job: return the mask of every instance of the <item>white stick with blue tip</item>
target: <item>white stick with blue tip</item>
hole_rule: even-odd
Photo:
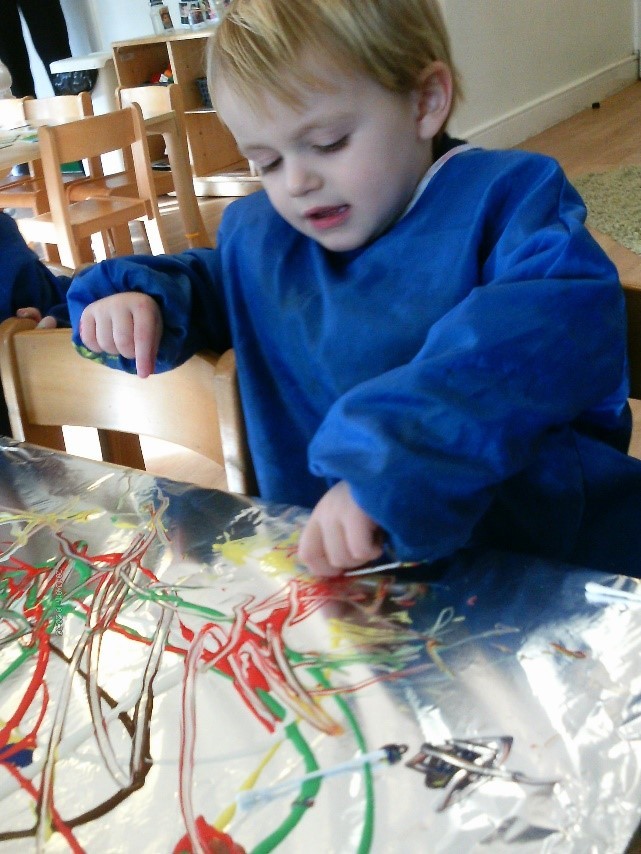
[[[273,786],[237,793],[236,798],[237,807],[242,810],[247,810],[254,806],[272,801],[278,798],[299,790],[304,783],[316,779],[339,775],[362,769],[367,764],[373,765],[381,763],[396,764],[407,750],[407,745],[389,744],[380,749],[358,756],[353,759],[326,769],[319,769],[291,780],[287,780]]]

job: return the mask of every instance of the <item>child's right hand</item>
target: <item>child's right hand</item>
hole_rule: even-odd
[[[377,524],[363,511],[352,497],[350,487],[344,480],[330,488],[318,502],[302,532],[299,543],[298,556],[314,575],[329,577],[337,576],[350,569],[361,566],[380,557],[383,551],[381,530]]]
[[[158,305],[152,297],[138,292],[128,292],[115,294],[92,303],[84,309],[80,322],[80,337],[84,345],[93,352],[120,355],[129,359],[135,359],[137,373],[142,379],[154,372],[156,358],[163,329],[162,316]]]

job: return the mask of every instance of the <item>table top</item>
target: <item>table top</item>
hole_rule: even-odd
[[[0,129],[0,169],[9,168],[17,164],[29,162],[40,158],[40,152],[37,131],[34,127],[23,127],[12,129]]]
[[[75,121],[82,121],[82,118],[55,119],[51,118],[45,120],[33,121],[28,125],[12,128],[0,128],[0,169],[11,167],[19,163],[30,162],[40,159],[40,148],[38,134],[38,127],[66,124]],[[148,116],[143,119],[150,132],[160,131],[170,123],[174,116],[173,110]]]
[[[96,851],[131,851],[133,827],[139,851],[205,850],[215,839],[251,851],[430,852],[503,851],[623,852],[641,813],[641,605],[635,598],[594,600],[586,596],[586,582],[636,593],[636,581],[510,554],[471,555],[434,579],[373,575],[335,581],[314,579],[296,561],[296,542],[307,512],[199,488],[0,439],[0,851]]]

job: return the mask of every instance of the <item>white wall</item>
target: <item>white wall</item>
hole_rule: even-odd
[[[108,49],[112,42],[129,39],[152,34],[153,30],[149,13],[149,0],[84,0],[94,20],[100,42],[99,49]],[[179,25],[178,0],[164,0],[170,11],[175,28]]]
[[[451,130],[484,145],[510,146],[623,87],[638,77],[638,61],[635,54],[641,30],[641,0],[441,0],[450,32],[456,61],[462,73],[466,98],[452,121]],[[74,56],[94,50],[108,50],[112,42],[152,34],[148,0],[62,0],[68,23]],[[178,24],[178,0],[167,0],[174,23]],[[39,95],[51,90],[41,70]]]
[[[580,110],[638,77],[638,65],[635,53],[637,37],[635,15],[638,0],[442,0],[456,61],[462,74],[466,97],[452,124],[452,130],[487,145],[508,145],[513,144]]]

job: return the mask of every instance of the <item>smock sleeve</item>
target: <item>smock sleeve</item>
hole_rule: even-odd
[[[154,298],[160,306],[163,322],[163,332],[156,364],[156,372],[163,372],[179,365],[200,349],[209,348],[221,353],[230,346],[225,306],[219,289],[220,265],[217,249],[196,249],[174,256],[135,256],[111,259],[86,269],[73,279],[67,297],[75,345],[82,353],[84,349],[79,332],[80,319],[84,309],[95,301],[113,294],[131,291],[144,293]],[[106,364],[135,374],[135,361],[102,353],[98,358]]]
[[[70,281],[69,277],[55,274],[46,267],[26,244],[15,221],[7,214],[0,212],[0,256],[1,260],[0,273],[1,284],[0,291],[0,321],[14,316],[19,308],[30,307],[37,307],[43,315],[48,314],[55,317],[59,325],[69,325],[66,301],[66,294]]]
[[[386,531],[400,559],[435,560],[469,544],[478,521],[489,508],[498,486],[533,463],[543,442],[590,411],[596,421],[611,407],[624,407],[627,392],[623,295],[615,269],[584,227],[585,210],[581,200],[557,166],[550,166],[514,195],[505,187],[497,188],[479,244],[481,280],[464,299],[430,328],[420,350],[410,362],[354,387],[333,405],[310,444],[309,461],[313,473],[331,480],[347,480],[357,503]]]

